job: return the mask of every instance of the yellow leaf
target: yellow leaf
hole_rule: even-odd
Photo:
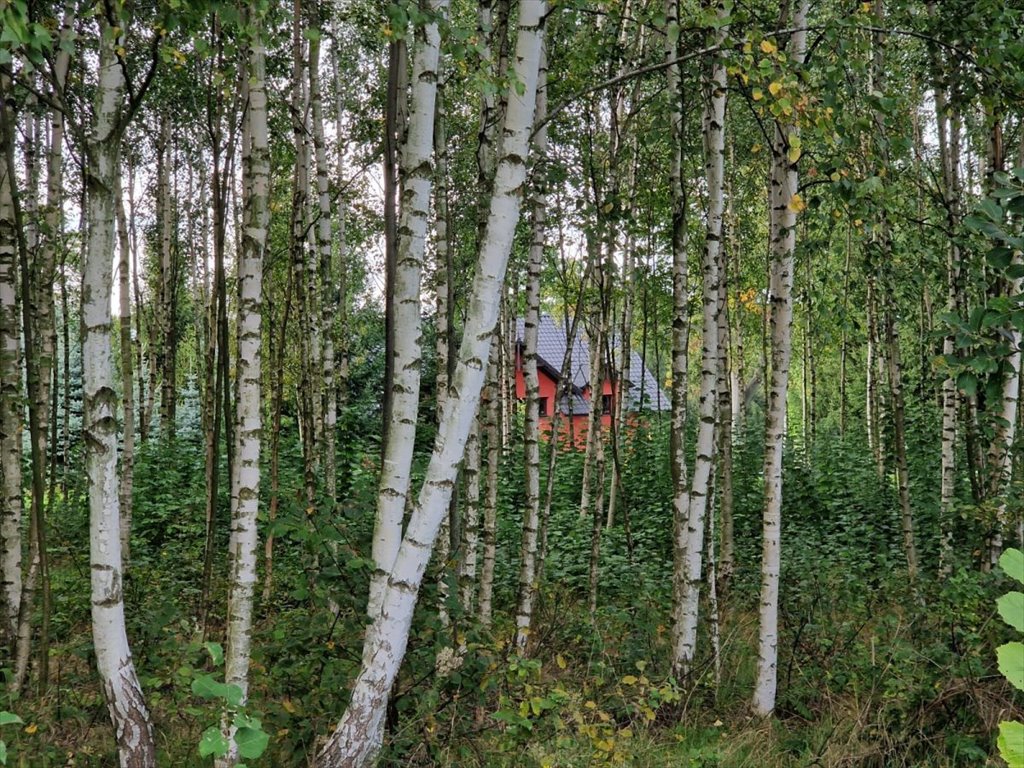
[[[635,685],[637,681],[637,677],[631,675],[627,675],[622,678],[622,684],[629,686]]]
[[[777,96],[782,90],[782,85],[779,81],[774,81],[768,85],[768,89],[772,96]]]
[[[862,2],[860,9],[862,13],[870,13],[872,9],[872,4],[869,2]]]
[[[834,171],[830,174],[830,179],[834,182],[838,182],[841,178],[840,174],[838,172]]]
[[[557,654],[556,657],[556,663],[560,670],[565,670],[567,667],[567,662],[561,654]]]
[[[791,212],[798,213],[805,209],[807,206],[799,194],[794,194],[791,198],[787,206],[787,207]]]
[[[752,92],[752,97],[754,101],[760,101],[763,97],[763,91],[759,88],[754,88]]]
[[[792,163],[796,163],[799,159],[801,155],[801,147],[791,146],[787,153],[788,160]]]
[[[743,53],[748,54],[752,52],[752,47],[751,43],[749,41],[745,42],[742,49]]]
[[[760,44],[760,49],[763,53],[768,54],[772,54],[777,50],[777,46],[769,40],[762,40]]]
[[[30,735],[36,733],[38,729],[38,725],[35,723],[31,723],[24,728],[24,732]]]
[[[584,705],[585,708],[590,709],[592,710],[597,708],[597,707],[596,703],[592,700],[588,700]]]
[[[290,714],[296,714],[297,708],[293,702],[289,699],[284,699],[282,702],[283,709]]]

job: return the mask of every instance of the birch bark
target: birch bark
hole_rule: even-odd
[[[540,283],[546,232],[546,170],[544,166],[547,141],[546,115],[547,111],[546,81],[547,75],[546,54],[542,46],[539,65],[535,115],[536,131],[533,143],[533,171],[531,240],[528,258],[522,364],[526,401],[524,424],[524,443],[526,502],[523,520],[516,623],[515,647],[518,653],[525,654],[531,628],[534,602],[538,587],[537,558],[540,509],[540,389],[537,358],[540,315]],[[551,439],[556,440],[557,436],[552,434]]]
[[[122,102],[125,86],[123,71],[114,48],[121,42],[103,18],[100,22],[98,76],[92,131],[86,148],[88,196],[88,243],[82,281],[83,427],[85,438],[90,516],[90,548],[93,639],[98,668],[115,734],[122,768],[149,768],[155,765],[155,746],[152,726],[131,655],[126,632],[120,540],[120,514],[118,498],[116,400],[112,371],[110,294],[112,286],[112,254],[114,250],[114,197],[119,161],[122,121]]]
[[[402,522],[407,502],[419,404],[421,353],[420,289],[428,225],[433,171],[433,136],[440,40],[437,16],[447,10],[448,0],[429,0],[433,20],[417,29],[413,68],[408,130],[401,160],[403,175],[398,231],[399,237],[394,286],[394,328],[392,379],[387,384],[391,391],[391,410],[378,490],[378,507],[372,547],[375,570],[371,579],[368,615],[374,619],[379,614],[391,571],[402,542]]]
[[[315,761],[320,768],[361,767],[371,762],[382,742],[383,722],[389,694],[405,652],[417,596],[442,519],[447,510],[464,449],[479,403],[494,327],[498,318],[502,287],[519,211],[525,178],[529,136],[533,120],[546,3],[541,0],[527,0],[521,4],[514,69],[515,79],[524,90],[509,89],[501,155],[497,169],[488,220],[471,291],[469,309],[458,363],[452,383],[452,406],[446,409],[423,484],[384,591],[380,613],[376,615],[365,640],[362,669],[353,685],[349,708]]]
[[[674,607],[674,642],[672,664],[677,673],[687,675],[694,657],[696,646],[701,576],[703,565],[705,518],[715,451],[714,447],[718,402],[717,393],[719,354],[719,264],[722,241],[726,87],[726,69],[723,55],[713,54],[703,87],[703,108],[705,171],[708,193],[708,210],[703,265],[703,331],[701,382],[698,406],[699,420],[694,469],[687,513],[685,556],[682,563],[675,561],[675,578],[682,581],[672,590],[682,598]],[[728,28],[722,26],[715,35],[715,45],[721,45]],[[719,19],[724,19],[728,12],[720,2],[715,11]]]
[[[225,682],[241,687],[244,702],[248,696],[250,654],[254,589],[257,579],[256,567],[258,547],[257,517],[259,505],[261,436],[261,331],[263,257],[266,244],[269,215],[270,161],[265,84],[265,56],[261,24],[257,21],[249,49],[247,131],[249,143],[243,158],[244,224],[238,266],[238,289],[235,424],[235,453],[231,481],[231,531],[229,547],[229,579],[227,645],[225,657]],[[230,741],[229,753],[218,762],[218,766],[232,766],[239,760],[232,727],[228,727],[226,735]]]
[[[770,198],[771,265],[770,312],[772,367],[766,417],[766,437],[764,467],[764,503],[757,678],[753,699],[754,713],[765,717],[774,710],[777,684],[779,583],[781,547],[782,459],[786,430],[786,407],[791,349],[793,258],[795,245],[798,178],[797,163],[789,158],[788,152],[799,132],[796,126],[776,122],[773,141]],[[797,67],[803,63],[806,51],[806,26],[809,1],[800,0],[793,10],[791,27],[797,30],[789,39],[789,55]]]

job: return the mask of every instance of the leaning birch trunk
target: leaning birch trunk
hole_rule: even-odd
[[[22,585],[22,549],[21,530],[23,490],[22,485],[22,401],[20,362],[20,325],[18,320],[17,285],[17,229],[11,181],[13,177],[7,163],[6,131],[0,131],[0,473],[3,483],[0,493],[0,540],[2,544],[0,555],[0,573],[2,577],[5,634],[10,641],[17,634]]]
[[[791,350],[793,255],[795,247],[796,217],[799,208],[797,163],[788,154],[800,132],[796,126],[776,122],[773,142],[770,198],[771,262],[770,309],[771,343],[771,375],[766,417],[766,438],[764,464],[764,503],[757,678],[753,699],[753,708],[756,715],[767,716],[774,710],[777,684],[779,584],[781,541],[781,512],[783,485],[782,460],[786,430],[786,408]],[[809,0],[800,0],[794,11],[791,27],[797,30],[790,38],[790,57],[798,68],[803,62],[806,50],[806,23]]]
[[[99,673],[115,734],[122,768],[149,768],[156,765],[154,733],[133,662],[126,633],[120,539],[120,512],[118,503],[116,398],[112,371],[111,324],[112,254],[114,250],[114,196],[119,165],[121,106],[124,89],[123,70],[114,49],[120,41],[102,20],[100,24],[99,71],[92,133],[87,153],[88,213],[88,241],[82,279],[83,424],[90,517],[90,551],[93,639]]]
[[[398,229],[399,238],[394,287],[394,333],[392,380],[387,383],[391,391],[391,408],[378,491],[378,506],[372,548],[375,569],[371,579],[368,614],[372,619],[377,617],[402,540],[402,522],[408,495],[419,404],[421,367],[421,323],[420,289],[428,224],[433,171],[433,136],[440,40],[439,28],[436,20],[417,29],[407,138],[402,153],[402,165],[405,172]],[[442,15],[447,7],[447,0],[430,0],[431,13]]]
[[[672,592],[682,598],[673,607],[674,620],[672,665],[677,674],[688,675],[696,647],[701,575],[703,566],[705,519],[715,452],[714,447],[718,405],[717,388],[719,373],[719,266],[722,241],[724,160],[724,124],[726,100],[726,73],[723,55],[714,54],[708,75],[703,85],[704,97],[703,109],[705,170],[708,192],[708,212],[703,264],[703,339],[701,381],[698,407],[699,417],[695,461],[687,515],[685,556],[682,562],[675,561],[675,579],[683,581]],[[716,45],[722,45],[727,27],[721,27],[715,37]],[[725,18],[726,10],[719,4],[717,10],[718,19]]]
[[[253,598],[257,577],[256,569],[258,546],[257,518],[259,507],[261,434],[261,340],[263,255],[266,245],[269,216],[270,163],[265,85],[265,54],[258,20],[249,54],[247,122],[250,147],[243,149],[243,187],[247,192],[244,202],[244,226],[237,270],[238,278],[235,426],[234,434],[235,448],[231,482],[231,520],[227,642],[225,657],[225,681],[242,689],[244,703],[248,694]],[[225,717],[225,732],[230,744],[227,755],[216,763],[221,768],[238,763],[238,749],[233,737],[235,729]]]
[[[496,172],[490,212],[471,289],[469,308],[458,363],[452,382],[450,406],[446,410],[417,501],[382,596],[382,608],[369,629],[364,646],[362,669],[353,684],[349,706],[338,727],[316,758],[319,768],[361,768],[373,760],[382,742],[384,718],[390,692],[405,652],[418,593],[443,516],[447,509],[467,439],[478,407],[494,328],[498,318],[503,282],[520,207],[520,197],[525,181],[529,136],[532,125],[546,3],[541,0],[528,0],[521,4],[513,79],[524,90],[510,89],[503,133],[502,154]]]
[[[531,628],[534,602],[538,589],[537,566],[538,535],[540,511],[540,449],[539,418],[540,390],[537,359],[538,333],[540,318],[540,284],[546,229],[546,170],[544,166],[547,141],[546,114],[546,54],[542,47],[538,77],[535,118],[538,129],[534,138],[534,157],[531,243],[528,256],[522,366],[525,387],[526,405],[523,433],[524,439],[526,502],[523,523],[516,621],[515,649],[520,654],[525,654]]]

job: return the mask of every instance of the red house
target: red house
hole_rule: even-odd
[[[538,372],[540,392],[540,429],[545,436],[550,435],[555,408],[560,412],[559,435],[581,447],[585,442],[594,394],[590,382],[590,349],[579,323],[576,338],[568,338],[569,329],[561,327],[550,315],[542,314],[538,329]],[[631,351],[629,378],[623,397],[623,407],[629,412],[670,410],[670,398],[661,390],[655,377],[648,371],[637,353]],[[610,429],[612,409],[619,383],[613,372],[602,381],[600,400],[597,404],[601,411],[602,429]],[[525,400],[525,384],[522,368],[522,358],[525,323],[521,318],[517,323],[516,364],[516,395],[518,400]],[[560,390],[560,375],[567,348],[570,350],[568,371],[569,393],[556,404]],[[617,357],[622,353],[617,344],[612,354]]]

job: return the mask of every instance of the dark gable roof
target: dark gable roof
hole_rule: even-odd
[[[642,405],[644,409],[666,411],[670,409],[670,398],[660,388],[656,379],[646,368],[637,352],[631,350],[630,359],[629,385],[626,390],[628,409],[637,411]],[[548,314],[541,314],[538,329],[538,367],[554,380],[558,380],[565,354],[567,342],[567,330],[560,325]],[[585,416],[589,411],[588,402],[581,397],[582,391],[589,386],[590,354],[588,344],[581,331],[582,325],[578,324],[576,338],[572,339],[571,376],[574,391],[572,395],[572,414]],[[525,321],[521,318],[516,322],[517,344],[522,345],[525,331]],[[569,405],[564,398],[560,405],[562,413],[569,413]],[[618,361],[620,350],[617,344],[613,353]]]

